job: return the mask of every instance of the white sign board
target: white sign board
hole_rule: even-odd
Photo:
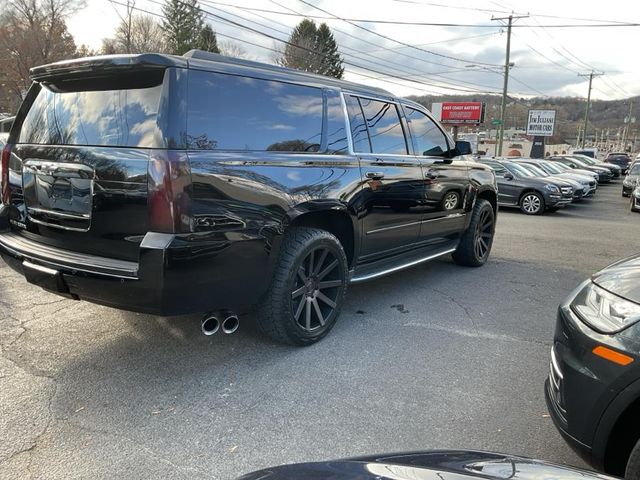
[[[527,135],[538,136],[553,136],[555,123],[556,110],[528,110]]]

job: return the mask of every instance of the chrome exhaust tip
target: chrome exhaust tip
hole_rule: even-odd
[[[228,315],[222,323],[222,329],[223,333],[227,334],[231,334],[235,332],[239,327],[239,320],[237,315]]]
[[[214,335],[218,331],[220,327],[220,323],[217,317],[211,315],[207,315],[202,319],[201,324],[201,329],[203,334],[207,336]]]

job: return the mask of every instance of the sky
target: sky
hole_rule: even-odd
[[[578,74],[605,73],[593,79],[592,99],[621,99],[640,94],[640,63],[636,59],[636,47],[640,38],[640,2],[617,0],[602,1],[542,0],[535,2],[516,0],[367,0],[199,0],[207,19],[217,33],[219,42],[232,42],[242,46],[250,59],[273,63],[274,50],[283,44],[276,39],[286,40],[292,28],[306,16],[317,22],[326,22],[333,31],[345,63],[345,79],[360,83],[382,87],[398,95],[501,93],[507,40],[505,21],[491,18],[527,15],[514,21],[511,40],[509,95],[520,97],[543,96],[587,96],[588,78]],[[111,37],[125,8],[118,4],[125,0],[87,0],[86,5],[68,20],[68,27],[77,43],[99,48],[103,38]],[[135,7],[161,18],[161,0],[136,0]],[[423,23],[417,26],[395,22]],[[623,26],[624,23],[637,23],[637,26]],[[250,29],[269,34],[262,35]]]

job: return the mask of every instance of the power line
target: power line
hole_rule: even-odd
[[[451,90],[458,91],[469,94],[493,94],[496,92],[484,92],[476,89],[460,88],[449,85],[440,85],[423,81],[411,80],[412,85],[408,85],[390,80],[386,79],[385,82],[405,87],[409,87],[431,94],[437,93],[432,90],[427,90],[423,88],[417,87],[413,84],[423,85],[442,90]],[[211,16],[231,24],[248,30],[294,47],[299,48],[315,55],[327,56],[313,50],[297,45],[260,31],[248,26],[242,25],[232,20],[226,19],[221,16],[199,8],[197,9],[207,16]],[[404,77],[376,70],[371,68],[343,60],[345,64],[361,70],[401,80],[406,81]],[[237,41],[250,44],[273,52],[280,53],[277,49],[251,42],[235,37],[217,32],[216,34],[224,37],[233,39]],[[134,6],[134,9],[157,17],[164,18],[162,15]],[[369,79],[378,80],[378,78],[361,72],[352,72]],[[127,5],[117,0],[108,0],[111,2],[123,6]],[[162,4],[161,2],[153,0],[149,0],[151,3]]]
[[[357,28],[377,36],[425,53],[452,60],[465,63],[475,63],[493,67],[498,65],[481,62],[476,62],[424,49],[395,39],[383,34],[379,33],[357,24],[356,21],[340,17],[322,8],[316,6],[310,3],[306,0],[297,0],[302,3],[333,17],[334,18],[345,22]]]

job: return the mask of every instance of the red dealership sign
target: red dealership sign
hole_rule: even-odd
[[[442,103],[432,103],[432,113],[442,124],[459,125],[480,124],[484,122],[484,103],[480,102],[442,102]]]

